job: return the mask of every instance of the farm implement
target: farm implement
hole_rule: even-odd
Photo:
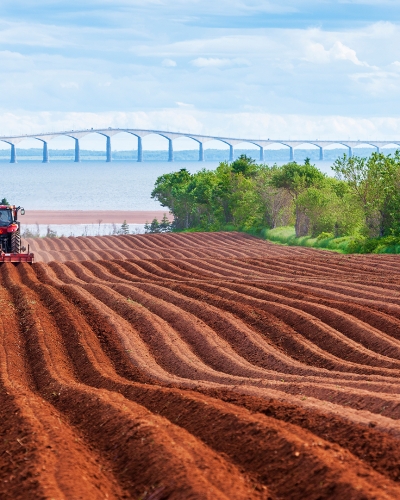
[[[18,213],[24,216],[25,212],[23,208],[12,205],[0,205],[0,263],[7,262],[17,263],[22,262],[32,263],[34,259],[34,254],[29,252],[29,246],[26,252],[26,248],[21,246],[20,222],[18,220]]]

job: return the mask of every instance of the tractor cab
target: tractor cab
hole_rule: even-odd
[[[14,214],[12,208],[8,207],[9,208],[0,205],[0,227],[8,226],[9,225],[14,222]]]
[[[24,209],[20,207],[16,207],[15,205],[0,205],[0,227],[8,226],[9,225],[13,223],[17,223],[18,217],[18,211],[22,215],[26,214]]]

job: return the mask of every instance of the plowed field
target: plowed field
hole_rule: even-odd
[[[5,264],[0,267],[0,499],[103,499],[130,498],[146,500],[189,499],[400,499],[400,259],[395,256],[345,256],[313,249],[281,247],[242,234],[218,233],[34,239],[29,241],[37,261],[33,266]]]

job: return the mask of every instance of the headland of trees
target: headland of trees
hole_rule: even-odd
[[[174,218],[171,229],[175,231],[210,231],[237,230],[249,232],[279,243],[327,248],[345,253],[400,253],[400,150],[392,154],[374,153],[367,158],[342,156],[334,161],[332,168],[334,176],[330,177],[323,173],[307,158],[303,163],[289,162],[281,166],[259,164],[244,154],[232,163],[221,162],[215,171],[205,169],[193,174],[184,169],[160,176],[155,184],[152,196],[171,212]]]

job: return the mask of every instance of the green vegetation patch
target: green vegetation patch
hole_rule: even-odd
[[[278,243],[328,249],[346,253],[398,253],[400,244],[400,150],[393,154],[374,153],[368,158],[343,156],[335,161],[332,167],[335,177],[328,177],[307,159],[301,165],[293,161],[281,166],[260,164],[245,155],[230,163],[222,161],[214,171],[204,169],[193,174],[184,169],[160,176],[156,181],[152,195],[163,207],[167,207],[174,218],[172,224],[166,221],[163,228],[157,220],[146,226],[146,232],[183,231],[205,231],[238,230],[263,237]]]
[[[290,246],[301,246],[315,248],[326,249],[346,254],[357,253],[374,253],[378,254],[385,253],[396,254],[400,253],[400,238],[392,236],[379,238],[368,238],[360,236],[348,236],[336,238],[332,233],[321,233],[318,237],[314,238],[308,236],[296,238],[294,227],[289,226],[261,230],[260,235],[265,239],[277,243]]]
[[[332,233],[321,233],[318,237],[314,238],[307,236],[296,238],[295,231],[295,227],[282,227],[271,229],[272,230],[265,229],[261,231],[261,235],[264,239],[281,244],[292,246],[301,246],[315,248],[326,249],[342,253],[349,253],[349,245],[354,241],[354,237],[348,236],[336,238]]]

